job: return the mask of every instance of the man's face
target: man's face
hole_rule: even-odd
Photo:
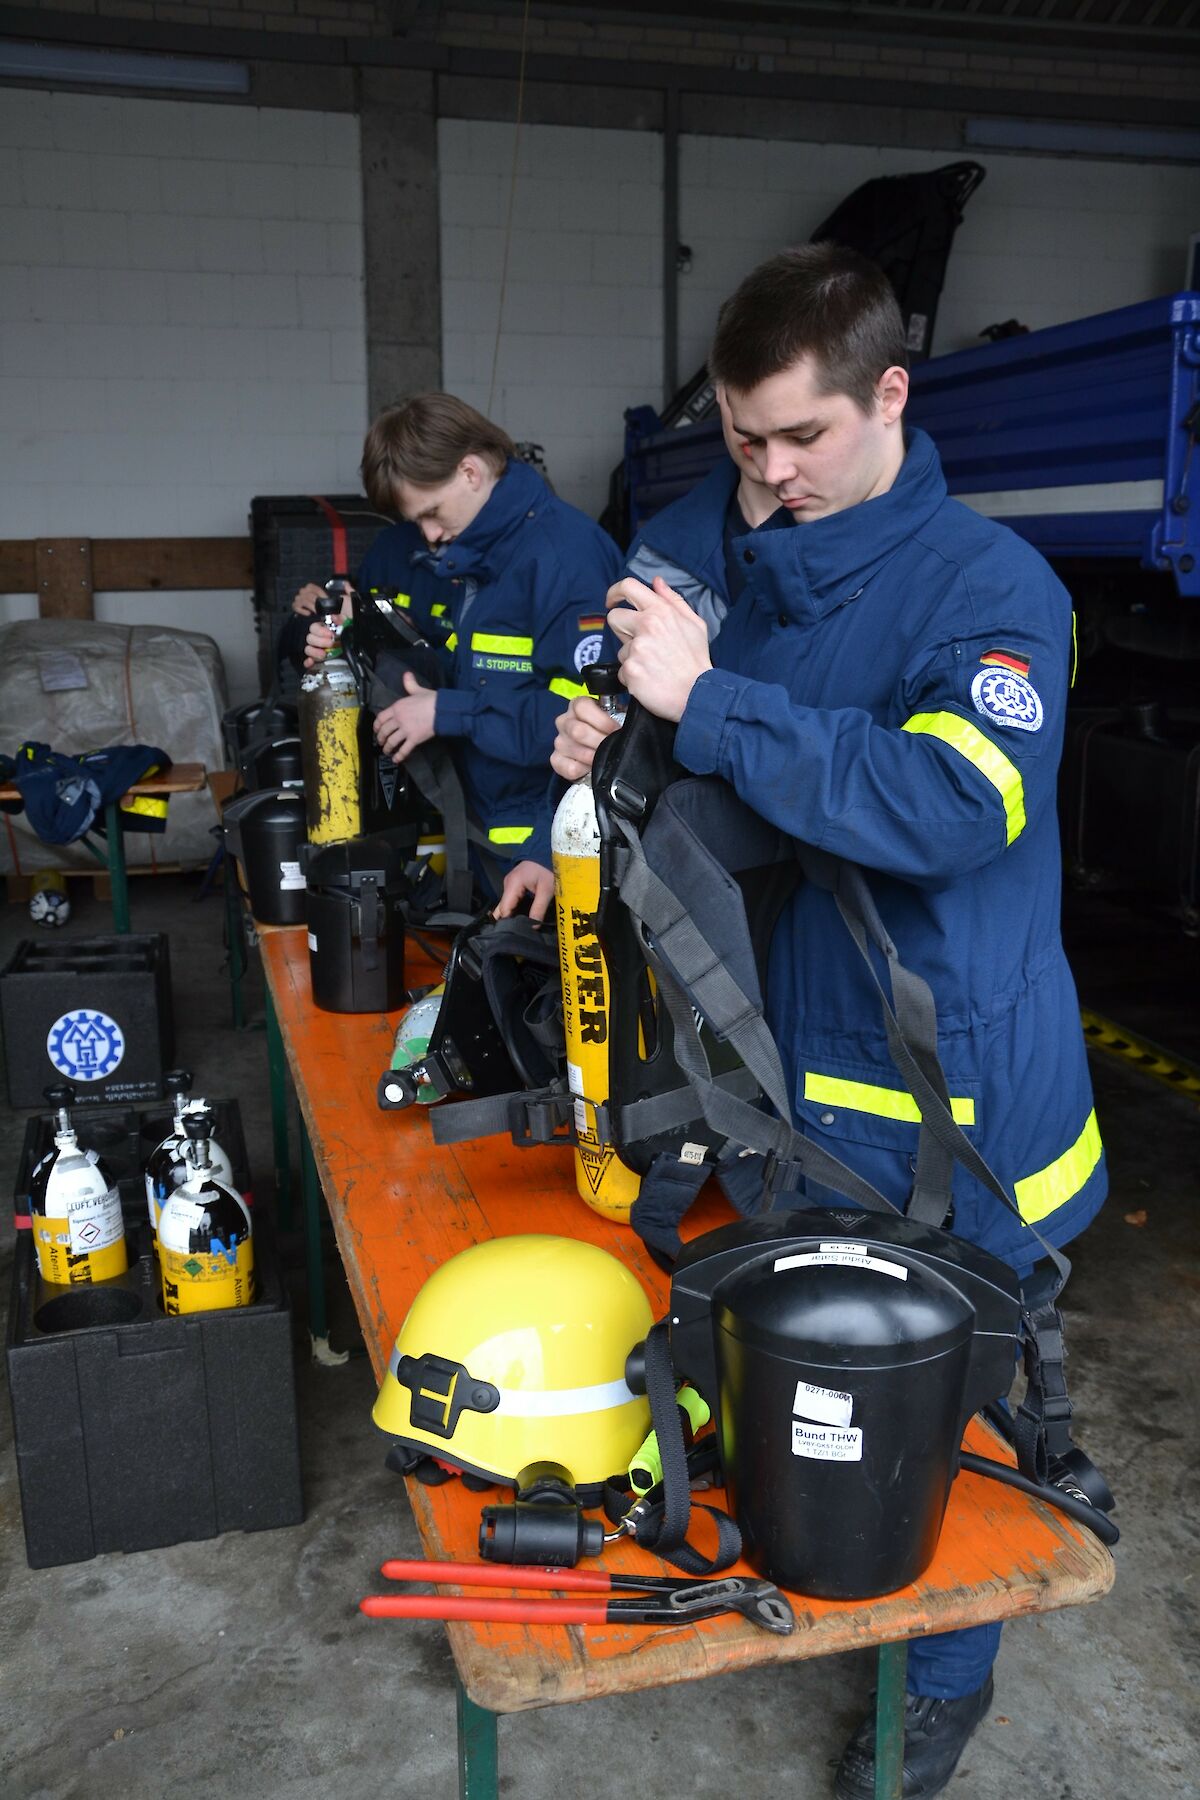
[[[395,486],[396,503],[402,517],[416,524],[430,547],[444,546],[460,536],[481,512],[495,485],[496,477],[480,458],[468,455],[460,464],[451,478],[443,484],[428,486],[401,480]]]
[[[749,467],[799,523],[837,513],[888,490],[896,478],[904,456],[901,420],[908,389],[907,373],[898,367],[888,369],[879,380],[871,413],[866,413],[846,393],[822,393],[810,357],[805,358],[746,393],[731,390],[725,395],[734,460]]]

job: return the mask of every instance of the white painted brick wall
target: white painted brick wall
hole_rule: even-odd
[[[246,532],[248,503],[255,493],[354,491],[367,411],[358,125],[347,115],[5,89],[0,114],[0,514],[0,537],[235,535]],[[97,595],[97,617],[182,625],[209,631],[221,645],[234,700],[257,692],[256,643],[248,594]],[[0,596],[0,620],[34,614],[33,596]]]
[[[1168,165],[978,153],[987,175],[967,207],[953,246],[938,310],[934,352],[942,354],[979,343],[982,327],[1014,316],[1035,329],[1150,298],[1175,288],[1180,280],[1187,237],[1194,228],[1200,194],[1194,169]],[[958,159],[950,152],[690,137],[681,143],[681,238],[693,248],[693,270],[680,279],[681,370],[689,373],[703,361],[721,300],[757,261],[790,243],[801,243],[856,186],[872,177],[932,169]]]
[[[594,516],[606,502],[608,471],[621,456],[624,407],[661,397],[661,140],[644,132],[527,125],[521,133],[510,257],[492,416],[514,436],[541,442],[557,492]],[[487,412],[495,346],[514,136],[513,124],[444,120],[439,124],[444,386]]]

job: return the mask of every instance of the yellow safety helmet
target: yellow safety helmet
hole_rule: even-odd
[[[565,1468],[578,1488],[592,1486],[625,1469],[650,1428],[649,1401],[633,1393],[624,1380],[625,1359],[653,1324],[650,1305],[635,1275],[612,1255],[588,1243],[550,1235],[523,1235],[485,1241],[449,1259],[423,1284],[403,1324],[372,1414],[377,1426],[395,1440],[486,1479],[509,1483],[532,1464],[549,1461]]]

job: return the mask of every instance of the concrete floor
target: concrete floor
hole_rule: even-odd
[[[365,1355],[331,1370],[308,1362],[301,1244],[283,1242],[294,1306],[307,1520],[300,1526],[30,1572],[25,1562],[8,1408],[0,1412],[0,1764],[1,1800],[193,1800],[252,1792],[261,1800],[372,1800],[385,1794],[448,1800],[457,1792],[451,1661],[440,1625],[367,1623],[355,1610],[384,1556],[418,1552],[401,1483],[385,1471],[370,1414],[374,1385]],[[1196,1322],[1200,1307],[1197,1103],[1114,1060],[1094,1059],[1097,1102],[1113,1174],[1113,1198],[1085,1240],[1076,1245],[1070,1295],[1071,1373],[1081,1437],[1118,1492],[1122,1535],[1116,1591],[1104,1602],[1008,1627],[998,1666],[996,1707],[973,1741],[949,1792],[976,1800],[1166,1800],[1200,1795],[1198,1673]],[[832,1765],[867,1696],[872,1662],[857,1655],[504,1719],[500,1724],[501,1790],[528,1800],[682,1791],[702,1800],[829,1794]],[[239,1097],[259,1191],[267,1189],[271,1165],[263,1033],[230,1031],[219,896],[195,905],[192,878],[134,882],[134,927],[170,932],[180,1062],[195,1069],[199,1091]],[[1180,1049],[1197,1030],[1197,950],[1169,930],[1134,930],[1126,914],[1102,907],[1072,924],[1085,1003]],[[352,1307],[328,1242],[333,1343],[358,1342]],[[109,911],[77,884],[72,936],[109,929]],[[0,1128],[0,1165],[12,1184],[25,1117],[8,1114]],[[0,909],[0,953],[30,931],[22,907]],[[13,1230],[0,1207],[0,1294],[7,1298]]]

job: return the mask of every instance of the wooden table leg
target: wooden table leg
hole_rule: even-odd
[[[290,1230],[291,1224],[290,1158],[287,1115],[287,1066],[278,1019],[269,985],[266,986],[265,1017],[274,1156],[275,1193],[278,1225],[281,1230]]]
[[[469,1697],[455,1673],[459,1783],[459,1800],[498,1800],[498,1739],[496,1714],[478,1706]]]
[[[904,1717],[906,1689],[907,1642],[903,1640],[897,1643],[882,1644],[878,1650],[876,1717],[875,1800],[902,1800],[903,1790]]]
[[[105,809],[107,862],[110,878],[114,933],[123,935],[131,932],[128,885],[123,832],[118,802],[110,802]]]

